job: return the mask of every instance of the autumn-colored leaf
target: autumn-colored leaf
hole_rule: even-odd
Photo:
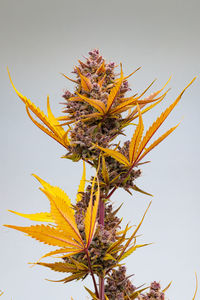
[[[109,111],[115,100],[120,88],[123,81],[123,72],[121,67],[121,75],[118,81],[113,88],[112,88],[108,97],[106,111],[107,112]]]
[[[17,212],[10,210],[8,210],[8,211],[17,215],[28,219],[34,221],[41,222],[45,222],[54,223],[54,221],[50,213],[44,212],[39,213],[27,214]]]
[[[99,111],[99,113],[103,115],[104,114],[106,110],[105,105],[101,100],[92,99],[80,94],[77,91],[77,95],[83,100],[92,106],[97,110]]]
[[[85,218],[85,222],[84,220],[85,226],[85,231],[87,248],[88,248],[92,240],[93,236],[95,232],[96,224],[96,220],[99,202],[100,193],[99,186],[98,178],[97,181],[98,186],[97,190],[94,205],[93,204],[93,200],[94,186],[96,182],[96,177],[94,177],[92,184],[90,199],[88,207],[86,211]]]
[[[97,145],[94,145],[98,148],[103,151],[108,155],[112,157],[118,161],[126,166],[129,166],[130,164],[128,160],[124,155],[117,151],[101,147]]]
[[[141,154],[144,149],[149,141],[155,133],[165,120],[178,103],[186,89],[192,84],[195,79],[195,77],[184,89],[173,103],[164,111],[150,127],[147,131],[141,143],[137,153],[137,159],[139,159],[138,161],[140,160]]]
[[[137,106],[139,117],[139,122],[134,133],[130,143],[129,150],[129,160],[132,165],[134,159],[135,159],[138,148],[139,145],[141,140],[144,128],[143,122],[139,106],[138,104]]]
[[[27,234],[31,237],[34,238],[39,241],[52,246],[67,247],[75,247],[81,251],[82,251],[82,247],[76,242],[71,239],[68,238],[64,233],[53,227],[42,225],[38,225],[27,227],[23,227],[11,225],[3,225],[9,228],[15,229],[19,231],[23,232]]]
[[[86,175],[86,170],[85,163],[83,160],[83,168],[82,179],[81,177],[80,183],[78,189],[76,200],[76,202],[79,202],[82,198],[82,194],[84,191],[85,187]]]
[[[87,92],[91,92],[90,91],[92,88],[92,84],[90,80],[90,79],[85,76],[81,74],[80,70],[77,66],[76,70],[77,70],[81,80],[81,86],[83,89],[84,90]]]
[[[107,185],[109,182],[109,175],[106,165],[105,157],[102,155],[102,175],[105,182]]]

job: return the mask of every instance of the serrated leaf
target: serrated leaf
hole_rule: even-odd
[[[146,192],[138,187],[134,184],[131,188],[136,191],[149,196],[153,196],[153,195],[147,192]]]
[[[39,181],[39,183],[43,186],[44,190],[49,191],[47,192],[53,195],[51,196],[55,196],[54,197],[63,199],[68,206],[71,206],[71,201],[67,194],[60,188],[59,187],[50,185],[50,184],[35,174],[31,174]]]
[[[130,164],[127,158],[119,152],[114,150],[109,149],[101,147],[97,145],[94,145],[98,148],[103,151],[107,154],[115,159],[126,166],[129,166]]]
[[[193,82],[196,79],[194,78],[184,89],[173,103],[164,111],[150,127],[147,131],[141,143],[137,153],[137,160],[139,159],[140,161],[140,156],[142,152],[145,148],[147,144],[165,120],[178,103],[180,100],[183,94],[186,90]]]
[[[103,115],[105,112],[106,111],[105,104],[100,100],[93,99],[85,97],[85,96],[78,93],[76,94],[83,100],[89,104],[97,110]]]
[[[52,251],[49,252],[45,254],[36,261],[38,262],[42,260],[42,259],[48,257],[53,256],[59,254],[65,254],[61,256],[63,257],[61,258],[66,257],[79,253],[80,253],[80,249],[75,246],[70,246],[72,247],[67,247],[59,249]]]
[[[80,69],[78,68],[76,68],[80,77],[81,81],[81,86],[83,89],[84,90],[87,92],[90,92],[92,88],[92,84],[89,78],[88,78],[81,74]]]
[[[77,251],[79,248],[81,252],[82,250],[81,246],[74,241],[68,238],[65,234],[61,232],[57,229],[53,227],[42,225],[38,225],[27,227],[23,227],[11,225],[3,225],[9,228],[15,229],[17,230],[25,233],[31,237],[39,241],[52,246],[67,247],[76,247]]]
[[[47,279],[47,281],[54,282],[62,282],[66,283],[70,282],[74,280],[79,280],[86,275],[87,272],[85,272],[81,271],[83,272],[78,272],[75,274],[69,276],[63,279],[59,280],[51,280]]]
[[[144,153],[140,156],[139,160],[142,160],[144,156],[154,148],[160,143],[169,135],[180,125],[178,123],[177,125],[173,127],[166,132],[155,141],[147,148],[146,147]]]
[[[106,69],[105,68],[105,61],[103,61],[103,62],[97,70],[96,73],[99,74],[104,73]]]
[[[9,70],[7,69],[10,81],[14,90],[18,96],[24,103],[26,106],[26,110],[29,117],[35,125],[41,129],[41,130],[54,139],[67,149],[69,145],[69,141],[66,135],[66,133],[59,123],[60,128],[57,128],[57,126],[55,126],[55,122],[59,122],[57,121],[51,121],[55,118],[50,110],[50,105],[48,109],[49,110],[50,118],[44,114],[44,112],[39,109],[35,104],[31,102],[28,98],[24,96],[17,90],[12,81]],[[32,112],[43,124],[41,124],[32,117],[29,111],[30,109]],[[48,104],[48,100],[47,98],[47,102]]]
[[[79,202],[82,198],[82,193],[84,192],[85,188],[86,174],[86,170],[85,163],[83,160],[83,171],[81,180],[79,186],[76,199],[76,202]]]
[[[109,175],[106,165],[105,157],[102,155],[102,175],[104,180],[106,184],[109,184]]]
[[[141,220],[137,226],[133,233],[124,246],[123,249],[118,257],[118,259],[119,261],[121,257],[122,257],[126,250],[129,246],[132,241],[135,237],[137,232],[141,226],[143,222],[149,208],[152,202],[151,200]]]
[[[91,291],[91,290],[84,286],[86,290],[90,295],[91,296],[93,297],[93,300],[99,300],[99,298],[95,295],[96,294]]]
[[[141,140],[144,128],[143,122],[139,106],[138,104],[137,106],[139,117],[139,122],[136,128],[130,143],[129,148],[129,160],[131,164],[132,164],[135,159],[138,148],[139,145]]]
[[[98,186],[96,194],[96,199],[93,206],[93,201],[94,185],[96,181],[96,177],[94,177],[92,184],[90,199],[90,201],[88,207],[86,211],[84,223],[85,225],[85,231],[87,248],[88,248],[92,240],[93,236],[95,232],[96,226],[96,221],[99,203],[100,193],[98,178],[97,180]]]
[[[46,190],[42,190],[47,196],[49,199],[51,206],[51,214],[55,222],[61,230],[62,229],[66,234],[66,235],[77,241],[79,244],[83,246],[83,241],[79,231],[75,220],[74,211],[71,205],[67,205],[65,201],[61,198],[56,197],[50,193]]]
[[[121,257],[118,261],[120,262],[121,261],[126,258],[139,248],[150,245],[151,244],[143,244],[141,245],[134,245],[127,250]]]
[[[127,296],[124,297],[124,300],[131,300],[129,299],[133,300],[137,298],[140,294],[148,288],[149,287],[145,287],[145,288],[140,289],[132,293],[131,295]]]
[[[77,272],[77,267],[72,264],[67,263],[63,262],[47,263],[38,262],[37,265],[39,265],[50,268],[52,270],[57,272],[61,272],[65,273],[66,272],[70,272],[72,273]]]
[[[103,259],[103,260],[107,261],[105,260],[112,260],[116,261],[116,260],[110,253],[106,253]]]
[[[120,89],[121,85],[123,81],[123,72],[121,67],[121,75],[119,79],[113,88],[112,88],[108,97],[106,111],[107,113],[110,110],[113,104]]]
[[[50,213],[45,212],[29,214],[25,214],[17,212],[10,210],[8,210],[8,211],[17,215],[28,219],[33,221],[44,222],[54,223],[54,221]]]

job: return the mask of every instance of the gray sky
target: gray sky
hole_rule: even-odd
[[[147,126],[167,107],[193,77],[199,74],[200,65],[199,56],[200,51],[199,32],[200,25],[199,18],[200,3],[196,0],[169,1],[155,0],[147,1],[123,0],[80,1],[24,0],[0,0],[0,31],[1,53],[0,57],[1,109],[1,146],[0,150],[1,166],[1,197],[0,224],[31,224],[14,215],[8,214],[7,209],[26,212],[46,211],[49,205],[38,189],[38,185],[30,174],[34,172],[49,182],[63,188],[73,200],[81,174],[81,164],[59,159],[66,151],[34,127],[26,115],[24,107],[13,91],[5,67],[9,67],[15,85],[21,92],[45,110],[47,93],[49,94],[53,111],[58,115],[61,108],[59,104],[62,100],[61,96],[64,88],[72,89],[73,85],[65,80],[59,73],[63,72],[69,75],[77,61],[91,49],[97,47],[108,61],[122,62],[126,75],[141,65],[142,69],[129,81],[134,91],[142,91],[154,78],[158,79],[154,89],[162,87],[171,74],[173,79],[169,85],[172,89],[167,98],[160,106],[145,116],[145,122]],[[200,221],[199,176],[200,158],[199,124],[200,92],[199,78],[185,94],[181,101],[159,132],[162,133],[182,120],[178,129],[165,141],[148,156],[152,163],[142,167],[143,175],[137,182],[138,186],[154,194],[153,203],[141,229],[141,242],[154,242],[154,244],[138,251],[127,259],[128,273],[134,274],[133,283],[138,285],[159,279],[164,288],[172,279],[173,283],[167,295],[170,300],[185,300],[192,299],[195,286],[194,273],[195,269],[200,279],[200,239],[199,235]],[[59,279],[65,275],[54,273],[47,269],[40,267],[30,268],[27,262],[33,262],[50,249],[18,232],[1,227],[0,232],[1,245],[0,252],[0,289],[6,291],[2,299],[25,300],[45,299],[52,300],[69,300],[72,295],[75,300],[86,299],[87,295],[80,282],[66,285],[45,281],[44,278]],[[113,198],[116,206],[124,202],[120,214],[124,219],[124,223],[137,224],[149,202],[149,197],[138,194],[132,197],[120,190]],[[90,286],[90,282],[86,280],[85,285]],[[132,134],[129,128],[128,137]],[[88,177],[92,172],[88,169]]]

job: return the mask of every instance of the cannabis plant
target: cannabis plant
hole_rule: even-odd
[[[18,230],[39,241],[54,247],[51,251],[41,257],[35,264],[59,272],[66,273],[65,277],[59,281],[66,283],[76,280],[84,279],[90,275],[94,286],[93,290],[86,287],[87,292],[95,300],[111,300],[134,299],[142,300],[153,299],[164,300],[167,288],[161,288],[160,283],[155,281],[148,286],[141,285],[140,287],[133,285],[125,267],[124,260],[139,248],[146,246],[148,244],[138,244],[137,239],[138,231],[150,206],[150,202],[138,225],[134,229],[128,224],[122,229],[121,220],[117,215],[120,208],[114,209],[112,197],[117,189],[121,188],[130,194],[137,192],[146,193],[136,185],[137,178],[141,176],[141,165],[145,163],[146,156],[152,150],[177,128],[178,124],[171,128],[158,138],[152,141],[154,135],[171,112],[179,102],[186,89],[191,85],[195,78],[186,86],[177,98],[152,124],[147,130],[144,129],[143,120],[143,115],[157,105],[166,97],[169,90],[165,90],[170,80],[159,90],[145,96],[154,81],[141,93],[127,97],[126,93],[131,90],[128,83],[128,78],[134,74],[138,69],[129,75],[124,75],[121,64],[117,65],[113,62],[107,63],[98,50],[94,48],[84,62],[79,60],[73,71],[74,77],[73,79],[63,74],[64,77],[73,82],[75,86],[74,91],[65,90],[63,97],[63,114],[56,118],[50,109],[49,96],[47,100],[47,114],[43,113],[38,107],[16,89],[10,76],[10,80],[15,91],[24,104],[28,116],[35,125],[65,148],[64,158],[77,162],[81,160],[83,164],[83,171],[75,201],[71,201],[68,195],[58,187],[54,186],[42,179],[38,175],[34,175],[41,186],[41,190],[49,200],[50,206],[50,211],[31,214],[25,214],[13,211],[11,212],[42,224],[25,227],[10,225],[4,225],[10,228]],[[115,140],[122,135],[126,136],[125,131],[128,126],[132,132],[132,138],[122,143]],[[86,164],[94,169],[94,174],[90,179],[86,179]],[[60,258],[55,262],[43,262],[46,257]]]

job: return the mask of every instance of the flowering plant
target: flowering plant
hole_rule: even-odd
[[[142,286],[137,287],[132,284],[126,272],[124,261],[127,257],[138,249],[147,245],[137,243],[137,234],[151,203],[150,202],[141,220],[134,230],[127,224],[125,228],[121,228],[121,220],[117,215],[120,208],[114,209],[110,198],[118,188],[122,188],[129,193],[138,192],[152,196],[138,187],[135,182],[141,174],[140,165],[149,162],[143,160],[147,154],[175,130],[178,125],[171,128],[158,138],[151,142],[154,135],[168,116],[178,103],[186,89],[191,85],[195,78],[186,86],[174,102],[156,119],[144,134],[143,115],[157,105],[166,97],[168,90],[163,91],[171,79],[159,90],[144,98],[154,81],[141,93],[126,97],[127,91],[131,90],[128,83],[128,78],[134,74],[138,69],[128,76],[124,75],[121,63],[119,75],[115,71],[118,66],[113,62],[107,63],[96,48],[95,49],[89,52],[89,56],[84,62],[79,60],[79,64],[74,69],[75,79],[64,76],[75,84],[75,89],[73,93],[67,90],[63,94],[64,102],[63,116],[56,118],[50,109],[49,96],[47,100],[47,115],[44,113],[16,89],[10,77],[11,82],[16,93],[24,103],[28,115],[35,125],[52,138],[62,145],[68,152],[62,157],[76,162],[82,159],[83,163],[83,171],[75,202],[72,202],[66,193],[58,187],[53,186],[38,176],[34,175],[41,185],[41,190],[47,197],[50,203],[50,212],[27,214],[11,211],[11,212],[42,224],[25,227],[10,225],[5,226],[21,231],[41,242],[57,248],[42,256],[35,264],[46,267],[58,272],[66,273],[65,278],[60,280],[65,283],[75,280],[85,279],[87,276],[91,276],[95,290],[86,289],[92,298],[96,300],[136,299],[141,300],[155,299],[164,300],[166,291],[170,284],[165,288],[161,288],[160,283],[154,281],[147,287]],[[130,124],[135,126],[131,140],[125,141],[123,145],[114,140],[121,135],[125,135],[125,130]],[[90,180],[86,180],[86,163],[95,168],[95,174]],[[59,255],[60,260],[53,263],[42,262],[41,260],[47,257],[59,257],[55,255]]]

